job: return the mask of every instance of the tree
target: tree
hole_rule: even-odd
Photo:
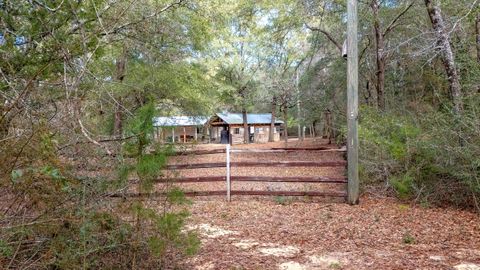
[[[215,32],[217,37],[211,44],[211,50],[208,56],[209,61],[208,65],[214,67],[214,75],[227,86],[221,94],[224,102],[223,108],[236,109],[242,112],[244,135],[244,143],[249,143],[249,131],[247,119],[247,113],[252,106],[258,89],[257,84],[256,76],[261,66],[263,61],[257,52],[259,45],[257,38],[259,31],[257,21],[259,14],[258,4],[251,1],[229,1],[221,7],[223,14],[217,20]]]
[[[402,16],[405,15],[415,2],[413,1],[409,4],[400,12],[393,19],[383,31],[383,28],[379,17],[379,13],[381,6],[381,2],[378,0],[372,0],[370,5],[372,10],[374,20],[373,25],[375,36],[375,42],[376,72],[376,83],[377,101],[377,105],[380,110],[385,110],[385,75],[386,61],[387,55],[385,47],[385,39],[387,35],[399,25],[398,23]]]
[[[450,94],[454,107],[454,113],[457,115],[461,114],[463,110],[463,97],[460,82],[460,78],[455,65],[455,56],[449,40],[449,35],[439,7],[434,0],[425,0],[426,9],[434,30],[437,41],[437,50],[439,50],[449,83]]]
[[[480,64],[480,13],[478,13],[476,19],[475,23],[476,39],[477,59],[477,60]]]
[[[132,175],[139,178],[138,190],[151,194],[151,180],[160,174],[169,151],[154,144],[152,140],[152,119],[161,109],[164,114],[172,109],[190,112],[208,111],[215,101],[209,97],[216,84],[207,74],[205,67],[192,59],[207,41],[209,24],[199,9],[204,7],[195,1],[137,1],[135,5],[121,1],[97,1],[58,1],[54,7],[51,1],[8,1],[0,2],[0,77],[0,124],[1,128],[0,159],[0,185],[15,205],[4,212],[5,222],[0,227],[0,264],[10,268],[56,268],[60,269],[81,268],[148,268],[175,264],[167,258],[179,258],[193,252],[198,243],[191,233],[185,233],[183,229],[187,211],[172,211],[172,205],[185,202],[181,192],[165,185],[168,197],[160,206],[163,210],[151,209],[135,199],[125,198],[120,202],[111,196],[122,196],[122,191],[133,188],[125,176]],[[121,112],[121,121],[114,121],[114,116]],[[127,213],[132,215],[134,222],[125,219]],[[110,136],[114,125],[116,137]],[[94,168],[99,164],[105,164],[103,168]],[[151,154],[150,149],[159,150]]]

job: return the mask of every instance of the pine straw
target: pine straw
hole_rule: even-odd
[[[224,196],[193,198],[191,225],[210,226],[235,233],[214,238],[202,235],[202,247],[198,255],[186,262],[186,269],[295,269],[291,268],[280,268],[286,264],[304,267],[299,269],[448,269],[462,263],[475,263],[480,265],[480,217],[472,213],[453,209],[410,207],[390,198],[362,197],[360,206],[350,206],[332,199],[286,198],[233,196],[233,202],[227,203]],[[232,168],[232,175],[283,176],[344,176],[345,168]],[[232,154],[232,161],[247,160],[340,160],[344,157],[339,153],[302,152],[283,154]],[[253,183],[233,182],[233,189],[240,190],[344,190],[345,185],[284,183]],[[225,154],[196,157],[179,157],[172,159],[172,163],[222,162]],[[182,176],[224,175],[225,168],[211,169],[183,170],[175,172]],[[225,182],[216,183],[186,184],[180,186],[187,190],[225,190]],[[271,248],[297,250],[294,254],[277,256],[262,254],[261,250]],[[237,148],[254,148],[285,147],[283,143],[233,146]],[[302,143],[293,141],[289,146],[316,147],[325,141],[307,141]],[[220,148],[225,146],[200,145],[196,147],[204,149]]]
[[[338,267],[345,269],[450,269],[454,266],[466,262],[480,264],[480,217],[474,214],[453,209],[428,209],[403,205],[393,199],[362,197],[360,206],[352,206],[342,203],[293,202],[286,205],[281,205],[271,200],[235,200],[229,203],[222,200],[212,201],[196,200],[192,207],[191,224],[209,224],[228,230],[238,232],[238,234],[210,239],[205,238],[200,253],[190,261],[190,268],[208,264],[214,265],[213,269],[279,269],[280,264],[288,262],[307,263],[309,256],[331,256],[339,261],[338,265],[328,266],[317,266],[309,269],[334,269]],[[235,246],[243,240],[261,243],[272,243],[277,246],[291,246],[297,248],[301,251],[291,257],[266,256],[260,253],[258,246],[245,249]],[[405,243],[407,236],[412,243]]]
[[[281,176],[304,177],[312,176],[345,177],[345,168],[341,167],[327,168],[322,168],[306,167],[302,168],[296,167],[281,168],[249,167],[231,167],[231,176]],[[231,162],[244,161],[333,161],[344,160],[343,153],[335,152],[303,151],[298,152],[268,153],[231,153]],[[232,182],[232,190],[263,190],[286,191],[345,191],[345,184],[304,183],[271,183],[249,182]],[[169,164],[188,164],[218,162],[225,162],[226,156],[224,153],[221,154],[175,156],[169,159]],[[226,168],[211,168],[207,169],[188,169],[165,173],[167,177],[195,177],[218,176],[225,176],[226,172]],[[186,191],[226,190],[226,182],[211,182],[209,183],[190,183],[176,184],[181,188]],[[296,140],[289,143],[288,147],[321,147],[337,148],[333,145],[327,145],[324,140],[319,139],[315,140],[309,139],[302,142]],[[238,149],[257,149],[277,147],[285,147],[285,142],[275,142],[275,143],[241,145],[235,145],[231,148]],[[196,149],[224,149],[226,145],[212,144],[197,145],[192,148]],[[157,186],[161,190],[161,186]]]

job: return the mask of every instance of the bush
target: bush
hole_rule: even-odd
[[[432,203],[436,204],[445,203],[461,206],[478,207],[477,199],[480,194],[480,120],[476,116],[478,107],[470,106],[465,111],[461,118],[455,117],[449,112],[441,112],[430,110],[423,112],[421,117],[417,116],[391,113],[382,113],[370,108],[362,108],[359,132],[360,144],[360,170],[363,187],[371,186],[384,187],[394,192],[400,199],[412,199],[419,200],[424,203]]]
[[[131,158],[101,157],[88,145],[83,146],[82,158],[77,155],[59,155],[56,145],[62,138],[60,132],[53,133],[54,128],[43,124],[35,127],[31,137],[19,137],[16,145],[26,145],[23,152],[14,151],[14,147],[6,144],[0,146],[0,196],[3,197],[0,230],[0,263],[4,268],[21,269],[28,267],[34,269],[132,269],[173,268],[183,258],[194,253],[199,248],[199,241],[195,234],[184,230],[187,213],[185,206],[188,202],[182,192],[169,186],[164,187],[167,196],[150,207],[144,201],[133,198],[112,198],[112,194],[122,195],[122,191],[141,192],[148,196],[153,190],[152,180],[159,176],[172,149],[158,147],[150,140],[152,128],[151,120],[155,111],[152,105],[147,105],[137,111],[130,121],[126,132],[130,133],[131,139],[124,144],[123,155]],[[115,177],[115,168],[94,168],[93,174],[84,172],[90,163],[103,165],[107,162],[118,165],[120,173]],[[138,187],[132,187],[128,180],[129,175],[139,179]],[[72,159],[79,159],[79,164],[70,164]],[[150,147],[157,151],[146,151]]]

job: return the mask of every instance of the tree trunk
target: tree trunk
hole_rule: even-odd
[[[287,105],[284,105],[283,111],[284,127],[284,140],[287,145],[288,142],[288,122],[287,124],[288,116]]]
[[[207,138],[209,134],[208,135],[209,128],[208,124],[202,127],[202,130],[201,135],[202,133],[201,141],[203,142],[208,141],[210,144],[209,137],[207,140]]]
[[[316,129],[317,123],[319,121],[315,120],[314,120],[312,124],[312,131],[313,137],[316,137],[316,133],[317,133]]]
[[[297,122],[298,120],[297,135],[298,139],[301,141],[303,140],[302,133],[302,125],[303,120],[301,117],[301,105],[299,89],[298,82],[299,77],[298,76],[298,70],[296,73],[296,85],[297,97]]]
[[[0,136],[0,140],[7,138],[9,131],[12,118],[9,113],[6,113],[6,115],[0,115]],[[3,112],[3,109],[2,111],[0,107],[0,112]],[[3,118],[2,120],[1,118],[2,116]]]
[[[383,111],[385,108],[385,56],[384,54],[385,50],[384,37],[383,32],[380,25],[379,17],[378,13],[379,13],[379,0],[373,0],[371,6],[374,17],[375,45],[376,43],[376,64],[377,68],[376,75],[376,82],[377,102],[378,108]]]
[[[434,4],[434,0],[424,0],[428,14],[430,18],[437,40],[437,46],[441,52],[442,57],[441,58],[448,78],[450,94],[454,107],[454,113],[458,116],[463,110],[462,93],[459,76],[455,64],[455,59],[454,55],[449,38],[448,32],[446,29],[445,24],[442,17],[440,8]]]
[[[333,136],[332,119],[331,111],[328,109],[327,109],[324,114],[325,120],[324,134],[323,137],[329,140],[329,144],[331,144]]]
[[[249,130],[247,118],[247,112],[245,108],[243,108],[242,111],[243,122],[244,134],[244,144],[248,144],[249,142]]]
[[[123,99],[119,98],[117,100],[117,104],[115,108],[114,117],[114,125],[113,134],[116,138],[120,138],[122,137],[123,129],[123,117],[122,100]],[[118,83],[122,83],[125,76],[126,60],[127,56],[127,52],[125,48],[124,49],[122,56],[117,59],[116,64],[116,74],[115,78]]]
[[[269,133],[269,137],[268,141],[270,142],[274,142],[274,132],[275,126],[276,108],[276,98],[275,95],[272,99],[271,108],[271,119]]]
[[[117,104],[115,108],[114,119],[114,125],[113,134],[116,138],[120,138],[122,137],[123,129],[123,115],[122,111],[121,98],[118,98],[117,100]]]
[[[373,96],[371,90],[370,86],[370,82],[368,79],[366,82],[366,95],[363,97],[365,97],[365,101],[366,105],[371,106],[372,100],[371,100]]]
[[[476,23],[476,42],[477,56],[477,60],[480,64],[480,13],[477,14]]]

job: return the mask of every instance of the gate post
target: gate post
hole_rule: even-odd
[[[226,179],[227,197],[227,201],[230,202],[231,200],[231,191],[230,172],[230,144],[226,144]]]
[[[347,134],[348,186],[348,204],[358,204],[359,200],[359,186],[358,163],[358,89],[358,30],[357,0],[348,0],[347,7],[347,122],[348,130]]]

